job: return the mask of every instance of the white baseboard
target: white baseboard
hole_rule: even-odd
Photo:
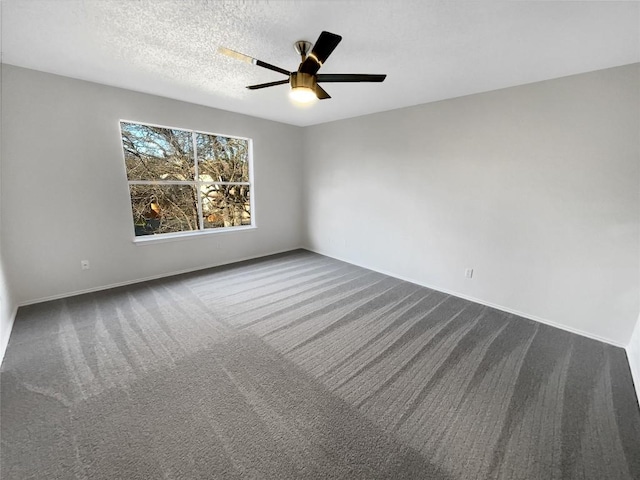
[[[199,271],[245,261],[252,260],[297,250],[305,248],[303,247],[294,247],[265,254],[243,257],[231,261],[202,266],[159,274],[151,276],[118,282],[106,285],[99,286],[48,296],[20,302],[17,307],[20,307],[75,296],[125,286],[163,278]]]
[[[9,342],[14,323],[17,315],[18,305],[13,310],[9,319],[9,323],[6,336],[0,340],[1,341],[0,346],[0,365],[2,364]]]
[[[344,258],[327,253],[319,249],[315,249],[308,247],[302,247],[307,250],[358,266],[370,270],[434,290],[451,295],[499,310],[557,328],[618,347],[623,348],[627,346],[612,340],[602,337],[540,317],[496,304],[477,298],[457,292],[445,289],[440,287],[427,284],[421,281],[381,269],[372,268],[369,266],[360,264]]]

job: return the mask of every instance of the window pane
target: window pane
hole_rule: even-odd
[[[192,132],[187,131],[121,122],[121,130],[128,180],[157,180],[194,181],[194,162]]]
[[[136,236],[159,234],[195,230],[199,230],[196,190],[194,186],[176,185],[130,185],[130,191],[135,231]]]
[[[208,185],[201,187],[203,215],[205,228],[215,228],[251,225],[250,198],[250,187],[247,183],[246,185]]]
[[[249,182],[248,147],[248,141],[246,140],[198,133],[196,136],[198,158],[199,180],[206,182]]]

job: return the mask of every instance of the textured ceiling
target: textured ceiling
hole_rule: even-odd
[[[640,2],[525,2],[474,2],[396,0],[378,1],[308,1],[102,0],[2,0],[2,59],[5,63],[140,91],[302,126],[476,93],[640,61]],[[323,29],[342,35],[343,40],[323,67],[320,73],[387,73],[387,80],[381,84],[323,84],[333,98],[303,109],[290,103],[287,85],[254,91],[245,90],[245,85],[281,80],[280,74],[220,55],[216,49],[222,45],[293,71],[300,61],[291,44],[298,39],[314,41]]]

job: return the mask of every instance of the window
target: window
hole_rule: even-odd
[[[130,194],[135,236],[167,234],[180,232],[238,228],[252,225],[251,141],[248,139],[121,121],[122,142]]]

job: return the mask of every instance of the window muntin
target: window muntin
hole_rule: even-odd
[[[134,228],[136,237],[161,234],[252,226],[251,143],[249,139],[121,121],[121,128],[123,151],[129,186]]]

